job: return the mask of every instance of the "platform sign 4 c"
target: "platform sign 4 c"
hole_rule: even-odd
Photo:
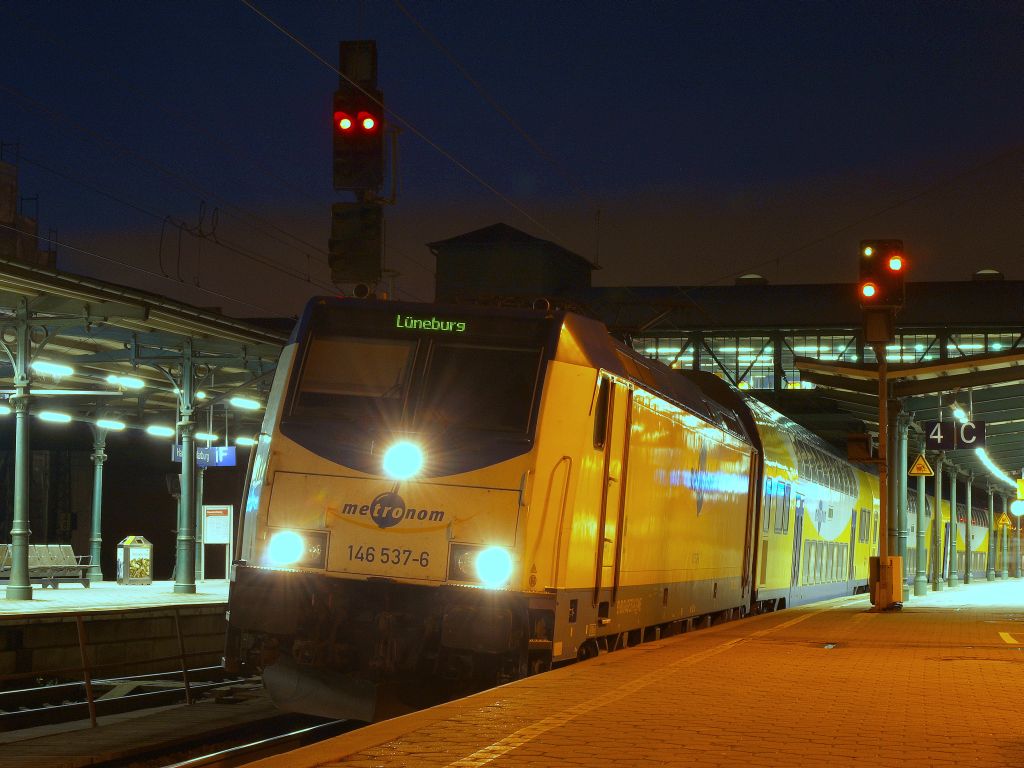
[[[930,450],[949,450],[979,448],[985,446],[985,422],[979,421],[966,421],[962,422],[944,421],[930,421],[923,423],[926,448]]]

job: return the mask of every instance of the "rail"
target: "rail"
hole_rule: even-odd
[[[345,732],[361,725],[352,721],[337,720],[298,729],[290,732],[219,750],[210,754],[163,766],[163,768],[232,768],[265,757],[271,756]]]
[[[49,676],[65,676],[73,673],[79,676],[84,684],[91,727],[97,727],[96,698],[93,688],[93,673],[100,669],[125,667],[128,662],[120,661],[98,664],[90,660],[88,651],[89,645],[84,617],[94,618],[99,615],[112,615],[121,613],[116,611],[91,612],[76,612],[68,615],[74,616],[77,632],[77,642],[81,661],[80,666],[56,668],[4,674],[0,675],[0,683]],[[188,657],[209,656],[209,651],[187,652],[181,627],[179,608],[173,606],[168,608],[174,614],[174,628],[178,646],[178,653],[174,655],[145,658],[145,663],[155,663],[173,661],[179,664],[178,672],[182,675],[187,706],[194,703],[189,676]]]

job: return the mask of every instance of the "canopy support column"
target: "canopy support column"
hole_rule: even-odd
[[[920,596],[926,595],[928,591],[927,564],[927,557],[925,476],[917,476],[916,541],[916,556],[914,586],[914,596]],[[925,455],[925,444],[923,439],[920,444],[920,454]]]
[[[92,500],[92,512],[90,546],[90,563],[88,573],[89,581],[102,581],[103,577],[101,561],[102,547],[102,514],[103,484],[103,466],[107,456],[105,452],[106,430],[102,428],[93,428],[94,439],[91,459],[94,464],[94,480]]]
[[[987,581],[994,581],[996,577],[995,569],[996,549],[996,532],[994,514],[994,498],[992,484],[988,485],[988,524],[989,532],[988,537],[987,564],[986,577]]]
[[[1015,578],[1022,578],[1021,567],[1021,532],[1022,524],[1024,524],[1024,518],[1017,517],[1017,535],[1015,538],[1015,545],[1014,574]]]
[[[1009,578],[1008,563],[1008,546],[1009,526],[999,526],[1002,534],[1002,566],[1000,578],[1005,579]],[[1007,510],[1006,496],[1000,496],[1003,515],[1005,515]]]
[[[965,517],[965,565],[964,570],[963,583],[967,584],[971,583],[972,553],[971,541],[972,531],[972,490],[973,474],[968,474],[965,487],[965,504],[966,508]]]
[[[13,510],[11,536],[11,572],[6,591],[6,598],[10,600],[32,600],[32,587],[29,580],[28,561],[28,551],[30,534],[29,519],[30,458],[29,417],[31,412],[29,371],[30,353],[30,336],[28,302],[27,298],[21,298],[17,314],[17,347],[14,362],[14,379],[15,393],[11,399],[11,405],[15,413],[15,454]]]
[[[897,499],[898,503],[897,524],[897,553],[901,558],[903,572],[899,575],[904,584],[904,594],[909,595],[908,585],[910,570],[910,564],[907,557],[908,551],[909,522],[908,515],[908,433],[910,426],[910,418],[901,413],[897,420],[898,436],[898,482]]]
[[[943,524],[942,495],[942,486],[944,454],[939,452],[935,459],[935,476],[933,520],[933,538],[931,551],[932,555],[932,591],[943,591],[945,587],[942,569],[944,559],[943,554],[942,532]]]
[[[950,496],[949,500],[950,512],[950,519],[948,531],[948,549],[949,565],[947,573],[947,588],[953,588],[959,586],[957,554],[957,535],[958,531],[957,512],[957,468],[951,464],[950,479]]]
[[[197,581],[205,581],[205,560],[204,537],[202,512],[204,491],[205,467],[196,465],[195,474],[195,518],[196,522],[195,571]]]
[[[196,590],[195,575],[195,505],[194,482],[195,457],[193,408],[193,363],[191,338],[184,342],[179,390],[180,420],[178,424],[182,448],[181,492],[178,509],[177,552],[176,580],[173,591],[177,593],[195,594]]]

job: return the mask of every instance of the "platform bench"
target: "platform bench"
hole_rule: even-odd
[[[51,587],[58,588],[60,583],[80,583],[87,589],[90,585],[88,571],[90,564],[90,556],[80,556],[75,554],[70,544],[35,544],[29,546],[28,560],[29,582]],[[13,546],[8,544],[0,544],[0,582],[10,582],[12,568]]]

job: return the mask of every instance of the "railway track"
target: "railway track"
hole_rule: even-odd
[[[171,763],[159,763],[149,762],[146,764],[162,768],[233,768],[255,760],[266,758],[302,747],[360,727],[361,723],[352,721],[336,720],[295,728],[282,733],[229,746],[221,746],[206,753]]]
[[[85,685],[82,681],[39,686],[34,688],[0,692],[0,732],[16,731],[24,728],[88,719],[89,713]],[[181,671],[113,678],[97,679],[92,681],[97,716],[109,715],[183,702],[187,696]],[[229,685],[237,685],[244,680],[236,676],[226,676],[221,666],[188,669],[189,691],[194,698]]]

